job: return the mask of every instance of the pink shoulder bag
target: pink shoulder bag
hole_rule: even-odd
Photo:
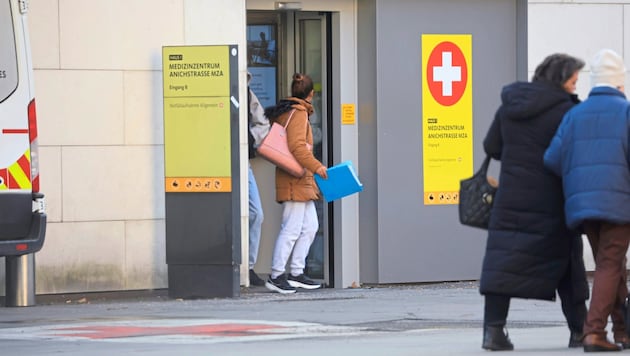
[[[302,177],[305,173],[305,169],[295,158],[289,150],[287,139],[286,129],[295,111],[295,108],[291,113],[285,125],[283,126],[275,122],[272,125],[269,132],[257,149],[257,154],[295,177]]]

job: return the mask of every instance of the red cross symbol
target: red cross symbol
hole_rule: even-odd
[[[468,76],[466,59],[461,50],[457,45],[451,42],[446,41],[438,44],[431,53],[428,59],[426,76],[429,89],[432,95],[437,102],[444,106],[451,106],[458,102],[464,93],[467,85]]]

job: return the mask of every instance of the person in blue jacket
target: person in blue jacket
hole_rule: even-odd
[[[249,257],[248,261],[249,271],[249,281],[251,285],[258,286],[263,286],[265,282],[254,270],[255,265],[258,257],[264,214],[258,186],[250,163],[248,163],[248,185],[249,207]],[[264,114],[264,108],[255,94],[249,86],[252,78],[251,73],[247,72],[248,84],[248,137],[249,159],[256,157],[256,149],[269,132],[270,128],[270,124],[268,119]]]
[[[513,345],[506,332],[505,327],[511,298],[525,298],[545,300],[555,300],[558,293],[569,330],[569,347],[581,347],[582,330],[586,313],[586,301],[589,293],[583,258],[582,240],[579,232],[568,229],[564,217],[564,200],[561,180],[543,166],[543,156],[565,113],[579,102],[575,90],[579,72],[585,64],[583,60],[561,53],[548,55],[537,67],[531,82],[516,82],[505,86],[501,93],[501,104],[483,142],[485,152],[494,159],[501,161],[498,191],[492,208],[480,281],[480,292],[485,298],[482,348],[490,350],[513,350]]]
[[[583,345],[585,352],[614,351],[630,347],[630,343],[624,331],[623,320],[618,320],[621,304],[628,292],[626,281],[626,255],[630,240],[630,178],[629,155],[630,105],[624,94],[626,69],[622,58],[615,52],[609,49],[603,49],[596,54],[591,64],[591,80],[592,88],[587,99],[566,114],[544,155],[544,165],[562,178],[565,201],[565,213],[567,225],[571,228],[581,229],[588,237],[595,259],[595,269],[590,307],[585,321]],[[609,315],[613,317],[613,338],[621,347],[609,341],[606,336],[606,326]]]

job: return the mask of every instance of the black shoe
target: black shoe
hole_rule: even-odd
[[[265,281],[258,276],[253,269],[250,269],[249,272],[249,280],[251,285],[258,286],[263,286],[265,285]]]
[[[265,284],[265,287],[270,290],[276,292],[283,294],[288,294],[296,292],[296,288],[292,287],[287,281],[287,278],[285,274],[283,274],[274,279],[270,275]]]
[[[579,332],[571,331],[570,336],[568,347],[571,348],[575,348],[582,347],[583,345],[582,341],[583,337],[583,333]]]
[[[289,275],[288,278],[288,282],[291,286],[296,288],[313,289],[317,289],[321,287],[321,284],[315,282],[306,277],[304,274],[301,274],[297,276]]]
[[[514,347],[510,340],[506,330],[504,333],[504,326],[484,326],[484,330],[482,348],[488,350],[496,351],[507,350],[513,350]]]

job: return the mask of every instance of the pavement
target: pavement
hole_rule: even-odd
[[[284,295],[269,292],[263,287],[244,288],[238,298],[182,300],[168,298],[165,290],[130,296],[123,293],[105,296],[98,294],[50,296],[37,296],[37,305],[28,307],[0,308],[0,354],[5,355],[136,355],[376,355],[487,355],[492,352],[481,349],[483,309],[483,297],[479,295],[477,282],[455,282],[407,285],[366,286],[349,289],[323,289]],[[582,348],[572,349],[567,348],[569,333],[561,313],[560,302],[514,299],[511,304],[507,327],[515,349],[512,353],[520,355],[570,355],[583,352]]]

